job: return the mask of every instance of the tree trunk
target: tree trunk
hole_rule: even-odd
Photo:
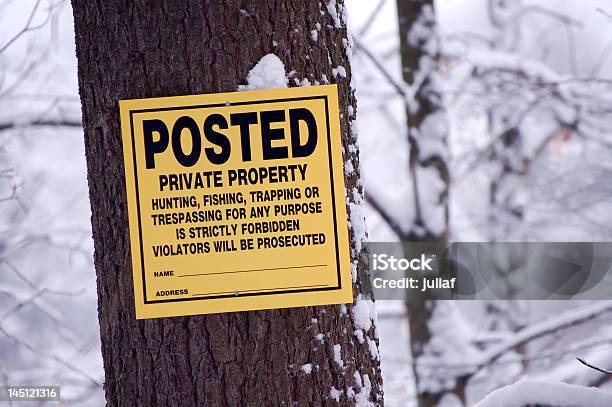
[[[249,2],[236,0],[214,1],[162,0],[142,2],[119,0],[93,1],[73,0],[80,89],[86,146],[99,305],[99,314],[107,405],[116,406],[140,405],[145,406],[330,405],[353,405],[362,400],[382,406],[382,383],[378,356],[369,354],[373,340],[376,344],[374,323],[355,319],[352,305],[314,307],[142,320],[135,320],[135,316],[118,99],[125,99],[235,91],[262,56],[273,52],[283,61],[294,85],[306,79],[311,83],[338,83],[344,158],[358,168],[358,153],[352,125],[355,118],[355,91],[350,85],[350,41],[346,28],[346,13],[341,0],[322,5],[317,1],[258,0]],[[362,266],[356,259],[361,246],[358,222],[364,223],[358,207],[363,199],[358,170],[345,176],[350,217],[351,258],[355,266],[354,293],[358,293]],[[343,367],[333,357],[339,346]],[[363,327],[364,340],[353,332]],[[356,307],[370,306],[358,298]],[[312,373],[301,367],[312,363]],[[345,67],[346,75],[335,67]]]
[[[447,120],[442,104],[442,97],[437,86],[436,80],[439,64],[439,48],[434,11],[433,0],[397,0],[403,80],[414,89],[413,99],[406,110],[409,150],[409,168],[412,184],[415,213],[411,227],[407,235],[409,241],[428,242],[446,242],[448,238],[448,204],[449,174],[447,164]],[[417,402],[420,407],[436,406],[448,388],[435,386],[431,388],[425,385],[434,381],[430,369],[421,370],[421,365],[434,361],[437,350],[432,348],[433,333],[430,326],[432,318],[437,317],[442,310],[435,311],[440,306],[436,301],[408,300],[406,306],[410,332],[410,343],[417,396]],[[464,398],[462,382],[458,380],[456,393],[460,399]]]

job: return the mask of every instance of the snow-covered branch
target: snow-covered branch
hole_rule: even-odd
[[[505,353],[521,345],[546,335],[559,331],[595,318],[605,312],[612,310],[612,301],[600,301],[584,307],[574,310],[567,311],[557,316],[536,324],[530,325],[499,344],[487,350],[482,356],[479,365],[483,367],[493,362]]]
[[[493,392],[474,407],[523,407],[530,406],[563,407],[608,407],[612,405],[612,394],[600,390],[595,388],[584,387],[560,383],[553,383],[541,381],[522,381],[512,385],[507,386]]]

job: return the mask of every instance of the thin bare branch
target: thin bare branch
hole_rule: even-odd
[[[365,56],[370,60],[385,79],[402,97],[406,98],[409,96],[406,90],[406,83],[396,81],[392,76],[380,62],[378,58],[372,54],[370,50],[363,44],[359,38],[354,37],[354,42],[356,49],[364,53]]]
[[[595,366],[578,357],[576,359],[582,364],[588,367],[597,371],[605,374],[612,375],[612,371],[605,370]]]
[[[7,122],[0,122],[0,131],[4,131],[18,128],[35,127],[74,127],[81,128],[83,124],[79,121],[67,119],[42,119],[40,120],[35,120],[31,122],[27,123]]]
[[[378,4],[377,4],[372,12],[362,27],[359,31],[359,35],[363,37],[364,36],[365,36],[372,26],[374,22],[378,16],[384,5],[386,1],[387,0],[379,0]]]
[[[376,211],[387,224],[390,228],[397,236],[399,240],[403,240],[407,237],[406,233],[401,226],[390,214],[375,197],[370,194],[366,193],[365,198],[366,202]]]
[[[88,382],[97,387],[102,387],[102,384],[88,373],[64,359],[55,355],[39,349],[9,333],[0,322],[0,333],[13,343],[18,347],[28,350],[35,354],[56,362],[72,371],[87,380]]]
[[[37,12],[41,2],[41,0],[37,0],[32,9],[28,18],[26,25],[16,34],[10,39],[2,46],[0,46],[0,53],[4,52],[4,51],[14,43],[22,36],[26,33],[33,30],[32,23],[35,16]]]
[[[530,14],[541,14],[560,21],[561,22],[568,25],[572,25],[580,29],[584,24],[580,21],[575,19],[570,16],[561,13],[554,10],[550,9],[540,6],[533,5],[531,6],[527,6],[520,9],[515,17],[515,18],[519,19],[524,17]]]
[[[606,17],[612,20],[612,14],[608,12],[602,8],[597,6],[596,11],[600,13]]]

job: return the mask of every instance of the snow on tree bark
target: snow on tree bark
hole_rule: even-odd
[[[267,54],[274,54],[284,63],[290,86],[333,82],[339,85],[342,140],[347,171],[345,175],[354,277],[354,293],[358,293],[363,265],[357,261],[361,241],[365,238],[361,205],[363,195],[354,122],[356,105],[350,66],[351,40],[346,28],[346,9],[341,0],[321,4],[317,1],[213,1],[161,0],[145,3],[112,0],[101,2],[73,0],[80,91],[85,134],[98,292],[99,321],[106,378],[105,386],[107,405],[180,406],[293,405],[383,405],[380,360],[370,351],[378,345],[372,304],[357,298],[357,306],[327,306],[144,320],[135,320],[118,102],[123,99],[233,91],[246,84],[249,71]],[[364,341],[353,334],[360,329]]]

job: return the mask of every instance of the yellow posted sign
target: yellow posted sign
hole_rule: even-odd
[[[120,105],[136,309],[137,319],[352,302],[352,293],[338,98],[336,85],[298,88],[120,101]]]

